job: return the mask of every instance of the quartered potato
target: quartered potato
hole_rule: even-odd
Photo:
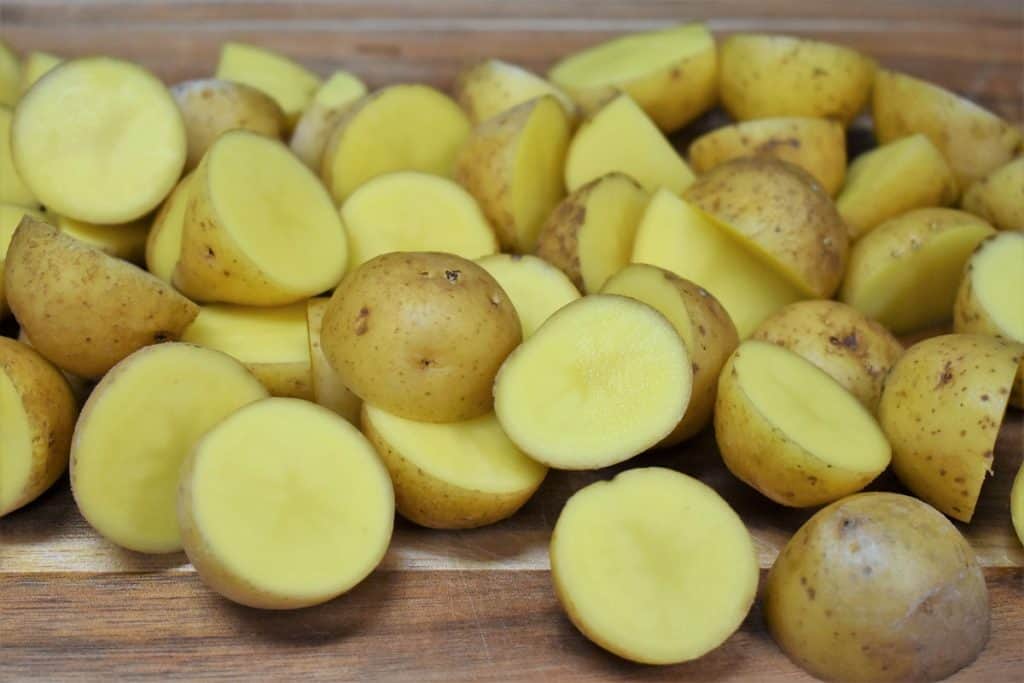
[[[499,59],[487,59],[471,65],[459,73],[454,86],[455,98],[474,125],[484,121],[535,98],[549,95],[555,97],[571,121],[576,119],[577,107],[570,97],[552,83],[522,67]]]
[[[336,72],[319,87],[295,126],[290,139],[290,146],[293,152],[315,172],[319,173],[325,148],[334,128],[351,105],[367,94],[367,89],[364,83],[354,75],[344,70]]]
[[[215,77],[220,80],[238,83],[252,87],[270,96],[279,106],[285,117],[287,129],[293,127],[321,84],[319,77],[291,59],[269,50],[252,45],[238,42],[227,42],[222,47]]]
[[[996,169],[967,187],[961,200],[961,207],[966,211],[982,217],[999,230],[1024,230],[1024,155]]]

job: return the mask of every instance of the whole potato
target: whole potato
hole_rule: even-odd
[[[451,422],[471,419],[487,413],[493,406],[492,387],[497,371],[508,354],[521,342],[521,327],[514,305],[494,278],[474,262],[449,254],[424,252],[394,252],[373,258],[347,276],[333,293],[324,317],[321,333],[322,349],[344,384],[365,401],[406,419],[433,422]]]
[[[764,596],[764,613],[771,635],[790,658],[813,675],[829,681],[936,681],[951,675],[974,660],[987,642],[991,622],[985,578],[970,546],[953,525],[933,508],[911,497],[889,493],[865,493],[843,499],[818,512],[794,534],[768,574]]]

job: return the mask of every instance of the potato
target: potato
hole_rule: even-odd
[[[1021,198],[1024,194],[1024,155],[996,169],[970,185],[966,190],[961,200],[961,206],[964,210],[979,216],[1001,230],[1024,230],[1024,202]]]
[[[198,313],[198,307],[161,281],[136,267],[65,235],[52,226],[26,216],[14,233],[7,255],[4,274],[8,302],[18,321],[40,353],[62,369],[88,379],[99,378],[116,363],[143,346],[176,339]]]
[[[893,448],[893,470],[911,492],[953,518],[970,522],[986,475],[991,473],[994,447],[1024,348],[1008,341],[984,336],[954,334],[930,338],[911,346],[894,366],[886,380],[878,410],[879,420]]]
[[[468,529],[493,524],[514,514],[532,495],[543,481],[548,469],[524,455],[505,435],[493,413],[462,422],[442,424],[411,421],[388,413],[365,403],[362,409],[362,429],[377,450],[393,481],[398,512],[415,524],[438,529]]]
[[[13,107],[19,96],[19,83],[21,67],[17,55],[0,39],[0,107]]]
[[[816,300],[798,302],[787,306],[766,319],[754,331],[751,338],[785,347],[813,364],[828,374],[872,412],[876,409],[885,378],[893,365],[903,352],[903,346],[888,330],[852,307],[835,301]]]
[[[224,354],[179,342],[142,348],[116,365],[98,384],[87,401],[75,429],[71,452],[71,486],[79,511],[96,531],[112,542],[137,552],[154,553],[178,552],[182,547],[176,512],[176,501],[180,466],[201,436],[238,408],[268,396],[266,390],[241,364]]]
[[[145,262],[148,270],[158,278],[168,283],[173,281],[174,272],[180,256],[183,230],[186,211],[191,200],[190,186],[194,174],[187,174],[178,184],[167,198],[154,218],[147,236],[145,247]]]
[[[570,122],[563,108],[553,96],[544,96],[519,105],[476,126],[456,158],[455,179],[476,198],[488,219],[495,228],[503,247],[522,253],[533,252],[542,225],[554,207],[565,194],[563,171],[570,134]]]
[[[314,401],[340,415],[353,424],[359,424],[362,401],[346,387],[327,359],[321,341],[322,322],[329,302],[329,297],[320,297],[309,300],[306,311],[312,376],[312,392]]]
[[[324,150],[333,129],[350,105],[368,93],[365,84],[356,76],[340,69],[319,87],[295,127],[290,140],[290,148],[303,162],[317,173],[320,171]]]
[[[551,571],[556,594],[572,622],[588,639],[621,657],[646,664],[670,664],[696,659],[722,644],[738,629],[750,610],[756,595],[759,573],[755,544],[740,518],[714,490],[694,478],[669,469],[650,467],[625,471],[609,481],[598,481],[578,491],[567,501],[557,521],[550,544]]]
[[[420,172],[402,171],[374,177],[351,194],[341,207],[341,217],[348,239],[348,269],[352,269],[382,254],[393,252],[422,251],[448,252],[470,260],[499,251],[498,239],[476,201],[467,191],[451,180]]]
[[[455,99],[467,114],[471,123],[477,124],[535,98],[548,95],[555,97],[571,121],[576,119],[577,111],[575,103],[559,88],[537,75],[520,66],[496,59],[487,59],[471,65],[460,72],[454,86]]]
[[[14,204],[34,208],[40,206],[38,201],[22,179],[13,159],[10,141],[10,134],[12,123],[12,111],[0,105],[0,202],[7,204]]]
[[[548,78],[572,97],[586,113],[593,113],[622,92],[631,96],[661,130],[671,132],[681,127],[712,107],[717,99],[717,62],[714,38],[705,25],[694,23],[622,36],[571,55],[558,62],[548,73]]]
[[[501,426],[512,441],[531,458],[558,469],[594,469],[623,462],[660,442],[676,428],[686,411],[690,399],[693,375],[689,353],[672,324],[653,308],[627,297],[597,294],[584,297],[558,310],[503,363],[494,384],[494,408]]]
[[[33,51],[25,56],[22,65],[18,89],[19,97],[24,95],[41,77],[62,63],[62,59],[52,54],[40,51]]]
[[[179,179],[186,159],[186,134],[181,114],[165,86],[149,72],[134,64],[106,57],[93,57],[67,61],[38,83],[19,101],[11,127],[11,151],[21,178],[34,196],[51,211],[82,221],[100,224],[126,223],[146,215],[164,199]]]
[[[97,225],[50,213],[47,220],[66,234],[80,241],[95,247],[112,256],[137,264],[143,264],[145,248],[149,230],[148,222],[142,219],[116,225]]]
[[[948,160],[961,189],[1011,160],[1021,143],[1021,132],[1009,123],[974,103],[936,85],[899,72],[879,70],[873,93],[873,115],[875,136],[882,144],[917,132],[927,135]]]
[[[515,254],[495,254],[478,259],[476,263],[489,273],[507,294],[517,313],[521,324],[523,339],[527,339],[556,311],[580,297],[580,293],[564,273],[544,260],[535,256]]]
[[[185,551],[205,584],[228,599],[254,608],[291,609],[322,603],[345,592],[364,579],[382,560],[390,543],[395,508],[392,484],[372,445],[349,423],[322,407],[298,399],[271,398],[248,405],[229,416],[200,439],[183,466],[178,502],[178,514]]]
[[[853,245],[839,299],[884,325],[896,334],[904,334],[939,324],[950,319],[963,267],[970,254],[981,241],[995,232],[991,226],[973,215],[952,209],[930,208],[910,211],[885,222]]]
[[[237,42],[226,42],[222,46],[215,79],[243,84],[264,92],[276,101],[285,117],[288,129],[294,126],[321,84],[320,77],[283,55],[251,45]]]
[[[823,680],[879,682],[939,681],[975,660],[989,636],[990,614],[984,576],[971,547],[955,527],[929,506],[908,496],[889,493],[864,493],[841,500],[818,512],[792,537],[768,574],[764,592],[764,615],[773,638],[795,663]]]
[[[481,266],[452,254],[408,252],[384,254],[360,266],[346,277],[334,292],[323,319],[321,342],[325,355],[345,386],[365,401],[403,418],[429,422],[451,422],[472,419],[492,410],[492,385],[500,365],[521,340],[520,322],[508,295]]]
[[[0,337],[0,470],[3,474],[0,484],[0,518],[31,502],[44,492],[61,476],[68,464],[68,454],[78,407],[67,382],[57,369],[29,347],[5,337]]]
[[[57,368],[67,381],[72,393],[77,407],[81,407],[85,402],[90,394],[94,386],[94,382]],[[20,343],[30,348],[35,348],[23,327],[19,328],[16,340]]]
[[[441,92],[423,85],[396,85],[382,89],[352,104],[338,122],[328,140],[322,156],[321,177],[336,202],[341,203],[359,186],[376,176],[396,171],[411,170],[448,177],[453,171],[455,156],[470,132],[469,121],[456,104]]]
[[[345,273],[347,257],[345,232],[331,199],[317,179],[281,142],[248,131],[234,130],[222,134],[211,147],[190,183],[191,199],[185,213],[180,253],[173,278],[176,287],[196,301],[268,306],[299,302],[334,287]]]
[[[727,228],[710,216],[666,190],[660,190],[651,200],[637,229],[632,261],[658,266],[705,288],[725,307],[734,323],[741,339],[746,338],[762,320],[785,305],[803,298],[799,291],[747,244],[735,239]]]
[[[228,130],[242,129],[279,139],[288,125],[283,111],[274,99],[257,88],[234,82],[215,79],[200,79],[179,83],[171,88],[171,93],[181,111],[186,128],[187,146],[186,172],[194,169],[217,137]]]
[[[632,178],[620,173],[611,173],[583,185],[558,204],[548,217],[540,231],[537,242],[537,255],[556,266],[566,274],[582,292],[597,293],[610,276],[630,262],[636,231],[648,201],[648,195]]]
[[[565,171],[566,185],[569,191],[574,191],[593,180],[614,172],[620,172],[633,178],[647,191],[652,192],[662,187],[678,194],[694,181],[694,174],[653,122],[628,95],[622,95],[612,100],[581,125],[572,139],[567,154]]]
[[[836,201],[836,207],[849,229],[851,239],[856,240],[887,220],[914,209],[948,205],[953,203],[958,193],[956,179],[943,156],[926,135],[916,134],[885,144],[857,157],[851,165],[843,188]]]
[[[830,196],[834,196],[842,185],[846,169],[846,148],[845,131],[842,124],[834,120],[806,117],[780,117],[746,121],[718,128],[696,139],[689,147],[689,161],[695,172],[701,174],[725,162],[744,157],[758,157],[782,160],[801,167],[817,180]]]
[[[1024,465],[1022,465],[1015,478],[1011,493],[1011,516],[1013,525],[1020,542],[1024,545]]]
[[[0,320],[5,319],[10,312],[7,302],[5,283],[3,273],[6,256],[13,234],[23,217],[28,216],[40,221],[46,221],[46,217],[41,213],[35,210],[11,204],[0,203]]]
[[[693,374],[691,397],[685,414],[673,431],[657,445],[662,446],[675,445],[695,435],[709,423],[715,399],[719,374],[728,357],[739,344],[738,332],[728,314],[718,301],[706,290],[666,270],[645,264],[632,264],[611,277],[602,289],[602,293],[631,297],[652,307],[667,318],[685,343],[691,362]]]
[[[794,507],[809,507],[827,503],[861,490],[887,468],[891,457],[890,445],[869,410],[828,374],[803,357],[783,347],[751,339],[738,346],[721,372],[714,414],[715,436],[725,464],[734,475],[778,504]]]
[[[830,43],[779,35],[739,34],[727,38],[721,46],[720,67],[720,95],[723,106],[733,118],[741,121],[782,116],[805,116],[835,119],[847,126],[864,107],[870,94],[876,67],[872,60],[851,49]]]

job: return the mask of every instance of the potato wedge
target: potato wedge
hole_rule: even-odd
[[[289,143],[292,150],[305,164],[319,174],[322,164],[323,153],[333,129],[347,109],[356,101],[366,95],[367,91],[365,84],[356,76],[346,71],[340,70],[332,74],[317,90],[295,127]]]
[[[6,43],[0,40],[0,106],[7,107],[13,107],[19,97],[19,84],[21,67],[19,59]]]
[[[25,55],[22,64],[18,88],[20,97],[24,95],[40,78],[63,62],[61,58],[49,53],[40,51],[33,51]]]
[[[10,312],[7,304],[5,283],[3,273],[6,256],[13,234],[24,216],[29,216],[40,221],[47,221],[46,217],[41,213],[35,210],[16,205],[0,203],[0,320],[5,319]]]
[[[116,225],[97,225],[63,216],[49,214],[48,221],[66,234],[80,241],[95,247],[112,256],[137,264],[143,264],[145,248],[149,230],[148,222],[143,219]]]
[[[546,261],[535,256],[515,254],[494,254],[475,261],[494,278],[506,293],[515,308],[521,324],[523,339],[527,339],[556,311],[580,297],[580,293],[564,273]]]
[[[13,159],[10,138],[13,116],[11,110],[4,106],[0,106],[0,202],[7,204],[15,204],[35,208],[39,206],[39,202],[22,179]]]
[[[998,168],[971,184],[966,190],[961,200],[961,206],[964,210],[982,217],[999,230],[1024,230],[1024,191],[1024,155]]]
[[[497,59],[487,59],[471,65],[459,73],[454,88],[455,99],[467,114],[471,123],[475,125],[535,98],[549,95],[556,98],[570,120],[575,121],[577,114],[577,107],[571,98],[552,83],[520,66]]]
[[[172,283],[175,269],[179,259],[186,211],[191,200],[190,185],[194,174],[187,174],[178,184],[167,198],[154,218],[147,236],[145,247],[145,262],[148,270],[158,278],[168,283]]]
[[[681,127],[712,107],[717,99],[717,61],[714,37],[704,24],[694,23],[622,36],[570,55],[553,66],[548,73],[549,79],[572,97],[586,113],[594,113],[622,92],[629,94],[662,131],[671,132]]]
[[[319,77],[301,65],[282,55],[266,49],[239,42],[226,42],[222,46],[215,79],[240,83],[264,92],[276,101],[284,115],[288,129],[294,126],[322,83]]]
[[[111,542],[141,553],[169,553],[183,549],[175,510],[181,465],[201,436],[227,416],[243,406],[268,397],[265,389],[241,364],[224,354],[183,343],[169,343],[140,349],[116,365],[96,386],[84,407],[76,427],[71,450],[71,486],[78,509],[92,527]]]
[[[495,228],[502,246],[509,250],[527,253],[534,251],[542,224],[565,193],[563,169],[571,131],[569,120],[563,108],[553,96],[544,96],[519,105],[476,126],[459,152],[455,164],[455,179],[475,197],[490,222]]]
[[[328,296],[309,299],[307,306],[307,322],[312,375],[312,392],[314,401],[340,415],[354,425],[359,425],[362,401],[344,385],[338,374],[330,364],[324,352],[321,337],[323,318],[329,302]]]
[[[739,346],[721,372],[714,414],[715,435],[724,463],[734,475],[775,502],[792,507],[812,507],[833,501],[861,490],[886,469],[892,456],[888,441],[869,410],[832,377],[811,362],[781,346],[750,339]]]
[[[964,266],[971,253],[982,240],[995,233],[994,229],[980,218],[954,209],[930,208],[911,211],[885,222],[854,244],[839,298],[884,325],[898,336],[939,324],[950,319]]]

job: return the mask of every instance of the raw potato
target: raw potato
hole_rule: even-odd
[[[846,149],[845,128],[838,121],[820,118],[802,117],[780,117],[746,121],[719,128],[698,138],[689,147],[689,159],[694,172],[701,174],[725,162],[742,157],[757,157],[778,159],[801,167],[817,180],[831,197],[836,195],[842,185],[846,170]]]
[[[751,337],[787,348],[827,373],[872,412],[876,409],[885,378],[893,365],[903,352],[903,346],[888,330],[853,307],[838,302],[826,300],[795,302],[762,321]]]
[[[732,355],[721,372],[714,414],[715,434],[724,463],[734,475],[777,503],[792,507],[809,507],[828,503],[861,490],[887,468],[891,455],[889,443],[867,408],[824,371],[787,348],[752,339],[742,344]]]
[[[136,65],[107,57],[92,57],[68,61],[34,86],[18,103],[11,128],[11,149],[20,176],[35,197],[51,211],[82,221],[100,224],[125,223],[139,218],[150,212],[167,196],[179,179],[186,159],[186,131],[180,112],[165,86],[151,73]],[[73,112],[89,112],[77,117]]]
[[[879,406],[879,420],[893,448],[893,470],[911,492],[953,518],[966,522],[971,520],[986,475],[991,473],[995,444],[1024,347],[1007,341],[985,336],[954,334],[927,339],[909,348],[895,365],[887,378]]]
[[[578,491],[568,500],[557,521],[550,545],[552,577],[558,598],[573,623],[591,641],[621,657],[646,664],[670,664],[696,659],[724,643],[739,627],[751,609],[757,590],[759,571],[754,541],[738,515],[714,490],[694,478],[669,469],[651,467],[625,471],[609,481],[596,482]]]
[[[576,118],[576,105],[564,92],[541,77],[519,66],[498,59],[487,59],[472,65],[460,72],[456,80],[454,91],[456,100],[466,113],[470,121],[475,125],[525,102],[549,94],[557,99],[571,120]]]
[[[275,100],[257,88],[235,82],[215,79],[200,79],[180,83],[171,88],[171,93],[182,113],[187,135],[187,158],[185,168],[186,172],[193,170],[200,162],[203,156],[218,136],[229,130],[242,129],[265,135],[272,138],[280,138],[287,126],[285,115]]]
[[[345,71],[337,71],[318,89],[296,125],[290,140],[290,148],[303,162],[318,174],[321,168],[323,153],[333,129],[350,105],[365,95],[367,91],[365,84],[357,77]]]
[[[97,379],[118,362],[143,346],[176,339],[198,313],[198,307],[161,281],[138,268],[64,234],[52,226],[26,216],[15,232],[7,254],[4,276],[8,302],[17,319],[41,354],[64,370],[88,379]]]
[[[80,408],[86,401],[94,386],[94,382],[83,378],[58,368],[58,370],[64,377],[67,381],[76,403],[76,406]],[[19,328],[18,334],[16,338],[19,343],[34,349],[34,346],[23,328]]]
[[[991,172],[968,187],[961,200],[962,208],[983,218],[1001,230],[1024,230],[1024,155]]]
[[[563,108],[553,96],[544,96],[517,106],[476,126],[456,158],[455,179],[476,198],[506,249],[527,253],[534,251],[542,224],[565,193],[563,174],[566,152],[571,132],[569,120]]]
[[[661,130],[671,132],[681,127],[712,107],[717,99],[717,58],[714,38],[704,24],[685,24],[665,29],[629,34],[592,47],[562,59],[547,73],[550,80],[566,92],[588,113],[596,111],[620,93],[627,93],[644,110]]]
[[[171,343],[143,348],[116,365],[94,389],[76,425],[71,451],[71,486],[79,511],[96,531],[112,542],[139,553],[174,553],[182,548],[176,513],[176,500],[181,466],[199,438],[223,419],[246,404],[268,397],[264,388],[241,364],[224,354],[187,344]]]
[[[450,98],[435,89],[422,85],[396,85],[385,88],[365,97],[351,105],[336,125],[323,152],[321,175],[324,183],[337,203],[341,203],[358,187],[368,180],[386,173],[409,170],[449,177],[453,171],[456,154],[470,133],[470,124],[464,113]]]
[[[737,159],[716,167],[700,178],[683,193],[687,201],[713,216],[764,258],[808,297],[830,298],[838,289],[846,263],[849,241],[847,229],[829,197],[812,177],[797,166],[781,161],[766,159]]]
[[[1009,123],[971,101],[938,86],[902,73],[879,69],[873,93],[873,116],[875,136],[881,144],[915,133],[926,134],[948,160],[961,189],[1011,160],[1021,143],[1021,132]]]
[[[172,191],[156,215],[150,228],[145,245],[145,262],[148,270],[158,278],[168,283],[172,282],[176,266],[179,260],[185,216],[191,199],[190,187],[194,174],[189,174],[184,177]]]
[[[973,215],[952,209],[930,208],[911,211],[883,223],[853,245],[839,298],[879,322],[898,335],[924,329],[950,319],[964,265],[974,248],[984,239],[995,232],[991,226]]]
[[[284,114],[288,128],[293,127],[321,84],[319,77],[294,61],[277,53],[251,45],[235,42],[227,42],[222,47],[216,73],[216,79],[239,83],[252,87],[265,93],[275,100]]]
[[[409,252],[384,254],[360,266],[346,277],[334,292],[324,316],[321,337],[324,353],[345,386],[360,398],[403,418],[428,422],[453,422],[472,419],[492,410],[492,388],[497,371],[506,357],[521,341],[520,321],[508,295],[481,266],[452,254]]]
[[[869,682],[939,681],[975,660],[989,638],[990,614],[984,576],[970,545],[951,523],[927,505],[911,497],[890,493],[866,493],[846,498],[818,512],[794,534],[768,574],[764,595],[764,613],[771,635],[795,663],[822,680]]]
[[[748,337],[763,319],[788,304],[803,298],[800,292],[746,244],[737,240],[730,230],[708,215],[666,190],[660,190],[651,200],[637,229],[632,262],[655,265],[672,272],[705,288],[725,307],[736,327],[741,339]]]
[[[195,319],[181,334],[182,341],[220,351],[240,361],[266,388],[272,395],[312,400],[314,396],[311,360],[305,302],[280,307],[250,307],[219,305],[203,306]]]
[[[7,204],[15,204],[34,208],[40,206],[38,201],[22,179],[13,159],[10,141],[10,134],[12,123],[12,111],[6,107],[0,105],[0,202]]]
[[[50,214],[47,220],[66,234],[84,243],[91,245],[112,256],[137,264],[142,264],[144,260],[145,248],[149,230],[149,224],[142,219],[119,225],[98,225],[76,220],[68,217]]]
[[[0,106],[7,107],[13,107],[19,96],[19,81],[21,68],[17,55],[0,39]]]
[[[670,434],[683,418],[690,400],[693,375],[689,353],[672,324],[652,308],[626,296],[589,295],[560,309],[504,361],[494,385],[495,412],[503,428],[513,442],[534,460],[559,469],[594,469],[620,463],[654,446]]]
[[[637,228],[648,201],[648,195],[632,178],[620,173],[611,173],[583,185],[563,200],[549,215],[538,236],[536,254],[563,271],[582,292],[597,293],[610,276],[622,269],[630,260]]]
[[[1017,474],[1011,492],[1011,512],[1012,522],[1019,540],[1024,545],[1024,465],[1022,465]]]
[[[470,260],[498,252],[498,241],[479,205],[467,191],[451,180],[420,172],[404,171],[378,176],[364,184],[351,194],[342,206],[340,215],[347,235],[349,248],[348,269],[352,269],[382,254],[393,252],[426,251],[447,252]]]
[[[77,411],[77,406],[67,382],[57,369],[31,348],[6,337],[0,337],[0,518],[34,500],[51,486],[63,474],[68,462],[68,454]]]
[[[345,592],[364,579],[382,560],[390,542],[395,508],[392,484],[372,445],[349,423],[322,407],[296,399],[270,398],[244,407],[218,424],[199,441],[183,467],[177,512],[186,553],[206,585],[231,600],[255,608],[290,609],[320,604]]]
[[[5,319],[10,312],[7,303],[5,282],[3,273],[6,256],[13,234],[24,216],[30,216],[39,221],[46,221],[46,217],[40,212],[17,205],[0,203],[0,320]]]
[[[533,494],[543,481],[548,469],[527,457],[506,436],[493,413],[462,422],[443,424],[416,422],[392,415],[365,403],[362,409],[362,429],[377,450],[393,481],[398,512],[414,523],[435,529],[468,529],[493,524],[514,514]]]
[[[19,85],[19,96],[23,96],[40,78],[63,62],[61,58],[49,53],[38,51],[34,51],[26,55],[22,64]]]
[[[876,69],[873,61],[851,49],[830,43],[778,35],[741,34],[728,37],[721,46],[720,71],[720,93],[722,104],[733,118],[741,121],[782,116],[804,116],[834,119],[848,126],[864,107],[870,93]]]
[[[645,264],[634,264],[626,267],[608,281],[602,290],[603,294],[616,294],[633,298],[654,308],[670,321],[686,345],[693,371],[691,398],[684,416],[674,430],[658,446],[675,445],[695,435],[709,423],[715,401],[719,374],[728,357],[739,344],[736,328],[723,307],[708,291],[666,270]]]
[[[580,297],[580,293],[564,273],[543,259],[535,256],[514,254],[494,254],[477,260],[477,264],[489,273],[505,291],[514,306],[521,324],[523,340],[527,339],[556,311]]]
[[[301,301],[334,287],[345,273],[347,257],[345,232],[331,199],[315,176],[281,142],[248,131],[234,130],[219,136],[190,181],[191,199],[185,213],[180,256],[174,274],[174,285],[194,300],[263,306],[281,305]]]
[[[949,205],[955,201],[958,193],[957,181],[938,148],[925,135],[917,134],[902,138],[876,148],[857,157],[850,166],[845,184],[836,201],[836,208],[846,223],[852,240],[857,240],[885,221],[914,209]]]
[[[312,374],[313,401],[340,415],[353,424],[359,424],[362,401],[345,386],[325,355],[321,341],[322,322],[329,302],[328,297],[310,299],[307,305],[307,322]]]
[[[653,122],[628,95],[621,95],[608,103],[580,126],[570,144],[566,160],[565,174],[567,190],[574,191],[593,180],[614,172],[619,172],[634,178],[647,191],[652,192],[662,187],[679,194],[694,181],[694,174]]]

